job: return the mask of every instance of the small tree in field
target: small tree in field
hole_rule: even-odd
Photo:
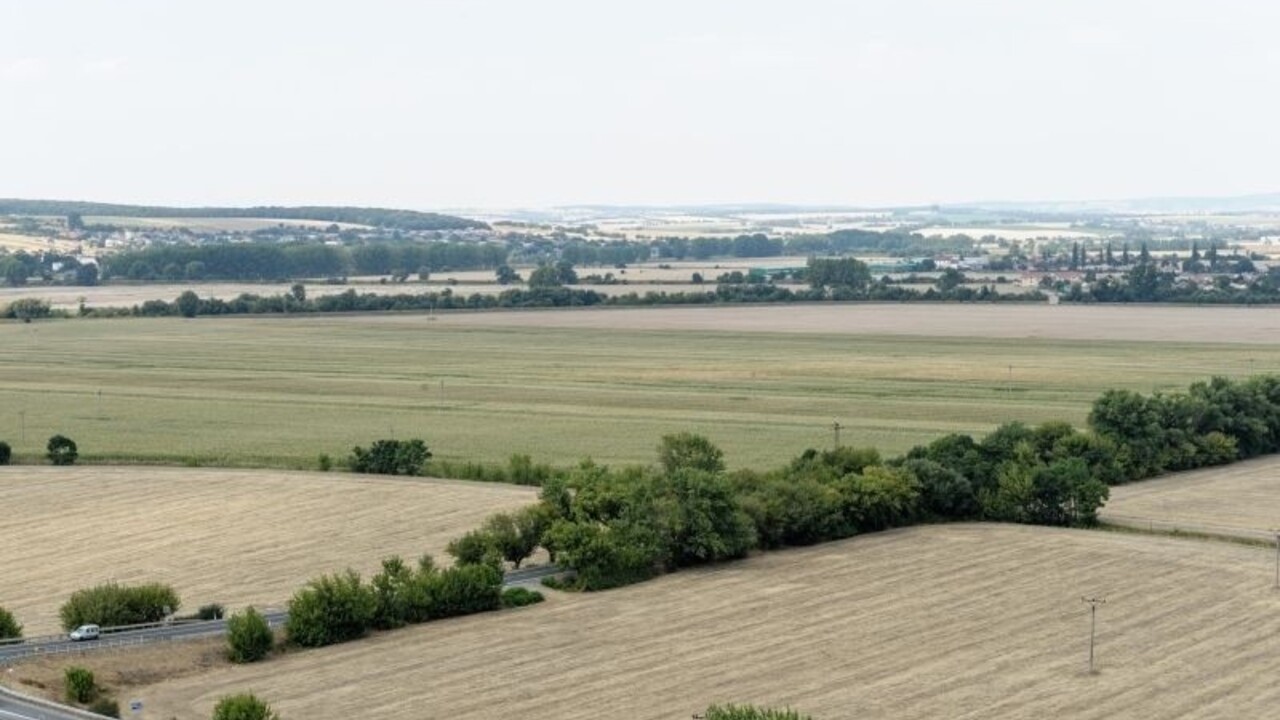
[[[47,442],[47,457],[53,465],[65,466],[74,464],[78,457],[78,448],[74,441],[62,435],[54,435]]]
[[[3,607],[0,607],[0,640],[22,638],[22,627],[11,613]]]
[[[72,666],[66,668],[64,672],[65,696],[68,701],[78,703],[87,703],[93,700],[97,692],[96,680],[92,672],[84,668]]]
[[[251,693],[242,693],[221,698],[215,707],[211,720],[279,720],[279,716],[266,702],[259,699]]]
[[[7,443],[3,441],[0,441],[0,465],[8,465],[10,462],[12,453],[11,446]]]
[[[248,663],[263,659],[270,651],[274,638],[266,619],[252,607],[241,613],[235,613],[229,618],[227,628],[228,656],[231,661],[237,663]]]

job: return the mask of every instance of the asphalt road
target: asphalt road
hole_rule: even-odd
[[[225,634],[228,621],[224,619],[172,625],[118,633],[108,633],[93,641],[73,642],[63,637],[31,640],[27,642],[0,645],[0,669],[18,659],[41,654],[79,652],[116,647],[201,638]],[[53,703],[15,694],[0,688],[0,720],[79,720],[102,717]],[[563,570],[555,566],[545,566],[508,572],[504,577],[503,587],[536,585],[545,577],[561,574]],[[270,626],[274,628],[284,624],[288,617],[285,611],[263,613]],[[122,714],[128,718],[128,709],[122,706]]]

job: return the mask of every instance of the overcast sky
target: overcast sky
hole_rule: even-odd
[[[865,1],[535,0],[434,2],[0,0],[0,196],[169,204],[356,204],[420,208],[541,206],[581,203],[793,202],[868,205],[1007,199],[1098,199],[1164,195],[1226,195],[1280,190],[1280,3],[1269,0],[1059,1],[887,0]]]

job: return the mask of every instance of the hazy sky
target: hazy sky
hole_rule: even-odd
[[[424,208],[609,203],[775,202],[876,204],[1005,199],[1088,199],[1162,195],[1220,195],[1280,190],[1280,1],[1103,0],[664,1],[268,1],[0,0],[0,196],[175,204],[339,203]]]

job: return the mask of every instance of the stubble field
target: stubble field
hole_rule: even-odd
[[[283,607],[293,592],[314,576],[351,567],[367,574],[375,570],[384,556],[397,553],[411,561],[428,552],[441,559],[447,542],[479,525],[488,514],[515,509],[537,501],[532,488],[423,479],[395,479],[346,474],[123,467],[102,468],[0,467],[0,538],[4,538],[5,557],[0,606],[14,612],[30,636],[58,631],[58,607],[76,590],[112,580],[124,583],[165,582],[175,587],[188,613],[205,603],[220,602],[230,607]]]
[[[1280,528],[1280,458],[1265,457],[1218,468],[1210,468],[1114,487],[1102,516],[1105,521],[1134,527],[1168,531],[1178,530],[1216,534],[1259,540],[1275,539],[1274,528]]]
[[[795,306],[495,313],[329,317],[82,320],[0,325],[0,433],[23,463],[37,461],[47,438],[58,432],[76,439],[86,460],[312,468],[321,452],[339,458],[379,437],[423,437],[440,459],[503,462],[514,452],[563,466],[588,456],[605,463],[651,462],[658,437],[676,431],[701,432],[723,447],[730,467],[775,467],[806,448],[831,445],[833,420],[841,422],[841,441],[896,453],[950,432],[985,433],[1001,422],[1060,419],[1083,425],[1092,401],[1108,387],[1174,390],[1215,374],[1239,377],[1280,367],[1280,310],[1180,308],[1072,308],[935,305]]]
[[[227,668],[129,691],[145,701],[149,718],[205,718],[217,697],[250,688],[287,717],[336,720],[349,717],[568,720],[609,716],[640,720],[688,717],[715,701],[794,706],[819,718],[964,718],[1267,717],[1280,699],[1280,595],[1270,588],[1270,553],[1258,548],[1131,535],[1015,526],[960,525],[920,527],[764,556],[707,570],[683,572],[641,585],[597,595],[567,596],[524,610],[418,626],[345,646],[286,655],[260,666]],[[1106,596],[1098,616],[1098,675],[1087,674],[1089,617],[1083,595]]]

